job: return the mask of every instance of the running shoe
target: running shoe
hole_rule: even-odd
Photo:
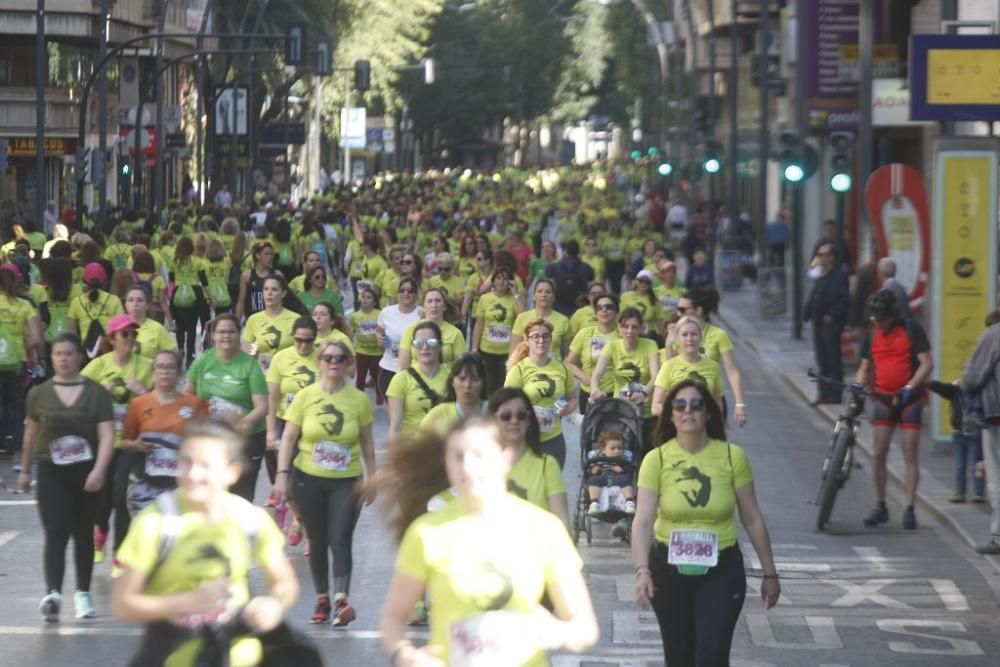
[[[17,472],[18,473],[22,472],[22,466],[20,462],[15,462],[12,467],[13,472]]]
[[[301,543],[304,535],[304,531],[300,519],[295,518],[289,528],[288,535],[288,544],[293,547]]]
[[[426,605],[424,601],[418,601],[415,606],[413,612],[407,624],[412,627],[420,627],[427,626],[428,622],[428,614]]]
[[[600,513],[600,504],[596,501],[592,501],[588,509],[588,514],[593,516]]]
[[[888,523],[889,519],[889,513],[887,507],[881,506],[883,507],[877,506],[871,512],[863,521],[864,525],[868,527],[874,527],[878,525]]]
[[[59,618],[61,605],[61,593],[53,590],[41,600],[39,608],[45,622],[50,623],[55,623],[59,622]]]
[[[902,527],[907,530],[915,530],[917,527],[917,522],[915,516],[914,510],[912,506],[909,506],[904,509],[902,517]]]
[[[975,504],[980,504],[984,503],[984,499],[983,495],[979,494],[971,496],[971,502]]]
[[[107,539],[107,533],[99,528],[95,526],[94,531],[94,563],[97,564],[104,562],[106,555],[105,551]]]
[[[76,591],[74,594],[74,606],[75,616],[77,619],[94,618],[96,614],[90,593],[85,591]]]
[[[277,497],[276,493],[272,490],[269,494],[265,503],[264,506],[270,508],[277,506]]]
[[[985,544],[976,546],[975,551],[980,554],[987,555],[1000,555],[1000,543],[996,540],[991,540]]]
[[[627,500],[624,505],[624,510],[626,514],[635,514],[635,502],[632,500]]]
[[[331,604],[328,596],[319,596],[317,600],[314,610],[310,619],[310,623],[315,624],[324,624],[329,622],[332,609],[331,608]]]
[[[612,536],[616,538],[624,539],[627,535],[627,528],[628,524],[626,519],[621,519],[616,523],[612,529]]]
[[[343,627],[347,625],[351,622],[356,619],[356,613],[345,597],[335,600],[334,607],[334,618],[332,622],[332,627]]]
[[[966,503],[966,495],[963,493],[956,493],[948,498],[949,503]]]

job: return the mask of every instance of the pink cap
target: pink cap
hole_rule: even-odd
[[[138,328],[139,326],[132,317],[126,314],[119,314],[110,319],[107,330],[108,335],[113,335],[120,331],[130,328]]]
[[[20,278],[22,277],[21,271],[17,265],[11,262],[8,262],[0,265],[0,270],[10,271],[15,277]]]
[[[103,284],[107,279],[107,275],[105,269],[100,263],[93,262],[86,265],[84,269],[83,282],[91,286],[97,286]]]

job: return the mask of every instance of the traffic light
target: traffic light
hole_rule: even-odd
[[[126,156],[122,156],[119,166],[121,176],[127,178],[131,175],[131,168],[130,159]]]
[[[83,147],[78,147],[76,154],[75,161],[76,181],[79,183],[85,183],[89,182],[89,163],[90,149]]]
[[[332,60],[332,48],[329,40],[324,39],[316,42],[316,63],[315,74],[318,76],[327,76],[331,74],[333,65]]]
[[[657,171],[660,175],[665,177],[670,175],[673,170],[672,164],[669,162],[663,162],[657,167]]]
[[[658,154],[659,152],[657,147],[655,146],[650,146],[647,150],[647,155],[648,155],[655,158]]]
[[[781,133],[774,157],[779,163],[781,176],[786,182],[794,184],[800,183],[814,174],[818,165],[818,157],[814,148],[805,142],[797,130],[789,129]]]
[[[640,150],[636,149],[637,150],[632,150],[630,154],[630,159],[631,157],[632,161],[637,161],[641,158],[642,154]]]
[[[848,133],[832,133],[829,142],[832,151],[830,159],[831,174],[830,179],[830,186],[835,192],[842,193],[849,192],[853,186],[851,153],[853,146],[853,137]]]
[[[305,58],[306,26],[303,24],[294,24],[289,29],[285,45],[285,59],[286,65],[295,66],[300,66],[304,64]]]
[[[371,71],[370,62],[366,60],[356,60],[354,67],[354,88],[359,91],[363,92],[370,90],[370,73]]]
[[[717,142],[710,139],[706,140],[704,157],[702,165],[704,172],[710,175],[718,174],[722,168],[720,153]]]

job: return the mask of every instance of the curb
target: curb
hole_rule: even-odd
[[[809,398],[795,382],[784,372],[771,363],[769,359],[762,354],[752,340],[740,333],[741,328],[733,325],[736,319],[719,311],[717,317],[725,326],[727,333],[738,338],[751,349],[763,365],[771,371],[774,376],[781,378],[784,383],[794,394],[804,401],[809,408],[826,419],[831,425],[836,423],[838,416],[831,409],[820,406],[809,405]],[[920,508],[935,518],[962,539],[971,547],[977,546],[982,541],[973,538],[962,524],[921,491],[918,486],[916,501]],[[887,467],[889,477],[897,489],[905,492],[905,478],[892,466]],[[873,447],[865,439],[857,438],[856,443],[871,461],[873,457]],[[1000,559],[988,556],[981,556],[999,572],[1000,572]],[[934,475],[921,466],[919,470],[921,479],[937,479]],[[737,313],[736,318],[742,319]]]

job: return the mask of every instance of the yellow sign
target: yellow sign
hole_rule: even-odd
[[[996,196],[997,164],[995,148],[992,153],[964,151],[960,152],[939,152],[937,164],[934,227],[935,249],[933,306],[934,318],[932,349],[935,361],[934,376],[948,382],[960,378],[984,326],[984,318],[995,306],[995,262],[993,255],[996,244]],[[943,439],[951,435],[946,401],[937,400],[933,437]]]
[[[890,215],[887,219],[887,229],[889,237],[889,246],[894,251],[913,251],[915,248],[915,238],[918,233],[916,217],[911,214],[904,215]]]
[[[929,104],[982,105],[1000,105],[1000,49],[929,49],[927,57],[927,92],[926,99]]]

